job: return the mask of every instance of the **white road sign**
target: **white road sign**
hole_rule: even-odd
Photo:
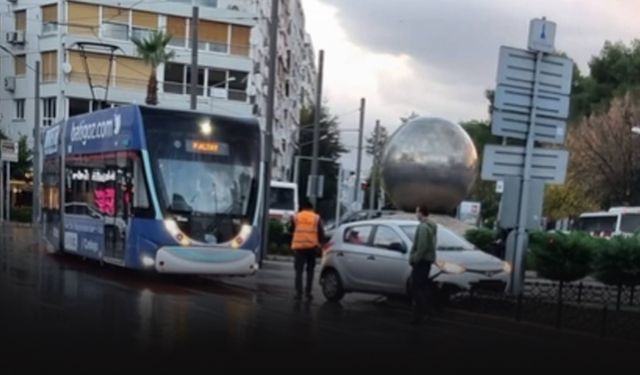
[[[525,89],[500,85],[496,90],[494,102],[494,107],[500,110],[529,114],[532,107],[532,91]],[[534,103],[537,115],[565,119],[569,116],[569,96],[567,95],[545,92],[540,92],[535,99]]]
[[[543,18],[544,19],[533,19],[530,21],[528,45],[529,50],[539,51],[547,53],[553,53],[554,51],[556,24]]]
[[[529,51],[510,47],[502,46],[499,53],[499,61],[497,75],[497,84],[525,89],[533,91],[536,59],[536,53]],[[574,63],[571,59],[564,57],[544,54],[542,58],[538,83],[540,92],[548,92],[569,95],[571,91],[571,87]]]
[[[484,151],[481,176],[483,180],[501,180],[508,176],[524,176],[526,147],[514,146],[486,145]],[[564,150],[542,149],[533,149],[532,156],[530,174],[530,178],[543,180],[548,183],[562,184],[565,180],[568,161],[568,151]]]
[[[529,130],[530,115],[527,114],[495,110],[492,116],[492,133],[497,136],[521,139],[527,139]],[[565,120],[554,118],[540,116],[536,116],[533,133],[535,141],[559,144],[564,144],[566,137],[566,124]]]
[[[0,143],[0,160],[4,161],[13,162],[18,162],[18,154],[19,150],[18,143],[5,140],[1,140]]]

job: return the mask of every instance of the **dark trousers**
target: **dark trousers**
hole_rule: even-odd
[[[432,295],[432,284],[429,276],[431,268],[431,262],[421,262],[412,266],[412,272],[411,276],[412,284],[412,291],[414,319],[421,319],[427,312],[428,305],[433,302]]]
[[[316,248],[310,249],[294,250],[295,262],[294,261],[295,273],[295,286],[297,294],[302,294],[303,285],[302,284],[302,276],[305,265],[306,265],[307,276],[306,281],[306,287],[305,291],[307,295],[310,295],[312,290],[316,260]]]

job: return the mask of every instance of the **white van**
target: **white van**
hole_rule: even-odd
[[[618,235],[631,235],[640,230],[640,207],[612,207],[608,211],[584,213],[579,216],[576,225],[577,230],[583,231],[595,236],[607,238]]]
[[[290,218],[297,212],[299,207],[298,196],[298,184],[290,182],[271,181],[269,218],[286,221]]]

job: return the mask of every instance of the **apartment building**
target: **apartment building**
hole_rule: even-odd
[[[143,38],[154,30],[164,30],[173,36],[169,46],[175,51],[175,59],[157,68],[159,106],[180,109],[190,108],[191,48],[192,6],[199,5],[198,44],[198,84],[197,110],[233,116],[257,116],[263,124],[266,111],[267,55],[262,52],[268,51],[268,20],[263,11],[270,1],[246,0],[73,0],[11,0],[4,4],[0,3],[0,84],[0,128],[13,140],[25,135],[31,138],[34,126],[35,62],[40,61],[41,126],[48,126],[67,117],[97,109],[102,105],[116,105],[122,103],[144,103],[151,68],[137,56],[132,38]],[[304,79],[289,73],[289,65],[302,65],[297,54],[305,39],[303,15],[299,0],[282,0],[283,17],[294,8],[298,23],[291,22],[291,36],[285,30],[279,37],[279,54],[284,59],[279,65],[273,176],[284,180],[290,173],[302,98],[292,95]],[[297,64],[291,62],[295,57]]]

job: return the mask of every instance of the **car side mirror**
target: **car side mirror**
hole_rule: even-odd
[[[401,252],[403,253],[406,252],[405,246],[402,243],[398,242],[394,242],[388,245],[389,250],[391,250]]]

